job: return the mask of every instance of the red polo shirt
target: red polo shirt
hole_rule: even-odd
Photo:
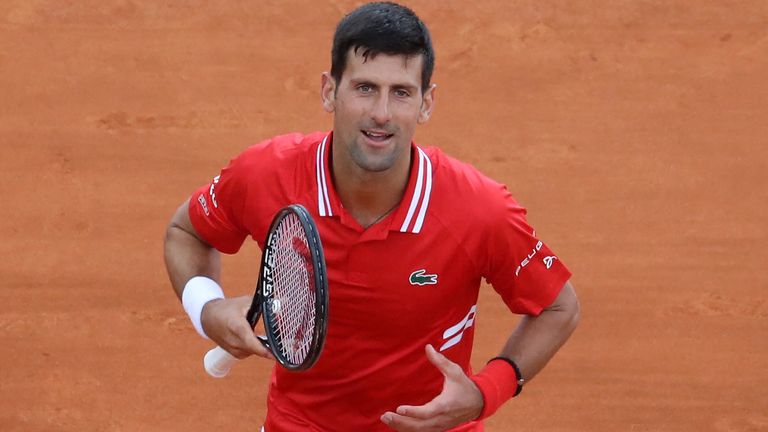
[[[337,195],[330,174],[329,158],[332,136],[323,132],[306,135],[294,134],[277,137],[251,147],[230,162],[210,184],[199,189],[190,199],[190,217],[200,236],[223,253],[236,253],[249,234],[262,246],[271,219],[280,208],[292,203],[304,204],[315,219],[323,243],[329,278],[330,305],[326,345],[314,368],[297,374],[275,366],[270,386],[265,431],[390,431],[378,418],[402,404],[423,405],[441,392],[444,377],[426,358],[423,347],[429,343],[469,373],[478,293],[482,278],[487,279],[513,313],[535,315],[551,304],[571,274],[525,221],[525,211],[501,184],[489,179],[470,166],[445,155],[438,149],[413,146],[409,184],[399,207],[392,214],[364,230],[344,208]],[[481,424],[472,422],[456,429],[463,431],[483,430]]]

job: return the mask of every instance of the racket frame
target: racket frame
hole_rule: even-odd
[[[311,368],[318,360],[324,344],[327,328],[328,305],[329,301],[327,274],[323,249],[318,230],[308,211],[301,204],[292,204],[281,209],[274,217],[268,231],[268,235],[262,253],[260,271],[255,294],[251,305],[245,317],[253,329],[258,322],[259,318],[263,316],[266,339],[259,338],[262,344],[270,350],[281,365],[290,371],[302,371]],[[315,325],[313,329],[312,344],[304,361],[298,364],[290,362],[279,350],[271,347],[277,347],[278,342],[272,330],[269,315],[264,313],[264,306],[268,298],[264,292],[269,277],[266,273],[272,271],[272,265],[268,262],[275,252],[271,246],[273,237],[276,233],[277,226],[290,214],[296,215],[307,238],[307,243],[314,270],[310,276],[314,280],[315,294]]]

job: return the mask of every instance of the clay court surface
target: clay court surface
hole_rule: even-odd
[[[549,1],[434,1],[409,2],[431,27],[437,52],[437,106],[431,122],[416,133],[419,144],[437,145],[506,184],[529,211],[529,220],[572,270],[584,313],[578,331],[542,374],[486,424],[488,431],[768,431],[768,217],[768,3],[761,1]],[[263,417],[268,365],[252,359],[239,366],[228,380],[212,380],[202,372],[201,357],[211,345],[197,336],[167,282],[162,258],[164,228],[177,205],[245,146],[282,132],[329,129],[332,118],[321,110],[318,93],[321,72],[329,68],[330,37],[337,20],[357,3],[350,1],[247,1],[201,2],[7,0],[0,2],[0,236],[0,431],[257,431]],[[498,350],[515,320],[487,286],[481,297],[474,362],[476,368]],[[224,259],[224,286],[231,295],[251,292],[259,250],[251,243],[242,254]]]

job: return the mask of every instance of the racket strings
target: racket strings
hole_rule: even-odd
[[[277,342],[277,348],[288,361],[294,364],[301,364],[308,356],[313,343],[315,323],[315,295],[313,262],[304,229],[298,217],[294,214],[290,214],[277,226],[276,235],[272,237],[274,241],[271,249],[274,253],[273,280],[274,285],[272,298],[267,300],[267,311],[270,315],[270,321],[273,333]]]

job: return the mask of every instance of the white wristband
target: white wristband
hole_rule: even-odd
[[[204,338],[209,339],[202,328],[201,317],[202,310],[205,304],[212,300],[224,298],[223,290],[217,282],[207,277],[201,276],[195,276],[186,283],[182,293],[182,300],[183,306],[197,332]]]

